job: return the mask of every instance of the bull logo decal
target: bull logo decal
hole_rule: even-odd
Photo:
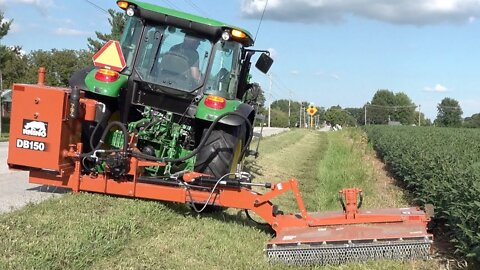
[[[47,123],[39,121],[25,120],[23,122],[23,128],[22,133],[23,135],[27,135],[39,137],[43,137],[43,138],[47,137]]]

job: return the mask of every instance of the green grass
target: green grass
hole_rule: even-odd
[[[0,136],[0,142],[5,142],[9,140],[9,134],[7,133],[1,133]]]
[[[263,252],[266,243],[272,236],[269,231],[246,219],[240,211],[233,209],[220,213],[199,216],[191,212],[187,205],[121,198],[94,194],[70,194],[0,216],[0,269],[77,269],[81,268],[106,269],[270,269]],[[364,160],[365,146],[358,142],[359,135],[350,132],[324,133],[302,130],[295,130],[264,139],[261,144],[261,156],[256,160],[249,159],[246,165],[256,176],[255,181],[283,181],[293,176],[297,178],[308,210],[313,211],[339,208],[335,195],[341,187],[354,185],[363,188],[368,196],[365,201],[367,207],[377,204],[374,189],[375,184],[370,182],[373,171]],[[329,269],[437,269],[435,262],[418,262],[410,263],[378,261],[374,262],[321,268]],[[275,201],[284,211],[294,211],[296,207],[292,196],[282,196]],[[292,267],[277,264],[274,269],[291,269]]]

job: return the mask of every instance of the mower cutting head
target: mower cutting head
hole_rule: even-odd
[[[267,256],[271,262],[276,262],[299,265],[320,265],[339,264],[379,259],[409,260],[416,259],[427,259],[430,253],[430,249],[434,237],[426,231],[426,225],[429,219],[424,212],[416,208],[403,208],[364,210],[360,210],[357,203],[363,201],[359,198],[362,190],[356,189],[345,189],[339,192],[344,212],[334,212],[310,213],[295,216],[305,220],[307,226],[288,226],[278,231],[276,237],[269,242],[266,250]]]
[[[433,241],[432,236],[426,232],[425,224],[421,222],[406,222],[370,223],[354,224],[285,229],[269,242],[266,251],[270,262],[279,262],[289,264],[305,265],[316,264],[322,265],[364,261],[378,259],[393,259],[397,260],[428,259],[430,252],[430,247]],[[315,214],[315,218],[321,219],[327,217],[323,214]],[[385,213],[385,211],[377,210],[381,212]],[[389,209],[393,211],[397,209]]]

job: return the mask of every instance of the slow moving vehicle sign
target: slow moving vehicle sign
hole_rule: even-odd
[[[126,63],[121,49],[119,41],[109,40],[92,58],[93,62],[96,67],[105,68],[120,72],[126,67]]]

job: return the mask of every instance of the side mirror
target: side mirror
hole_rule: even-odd
[[[258,69],[265,74],[267,73],[273,63],[273,59],[265,53],[262,53],[258,59],[255,65],[257,69]]]

